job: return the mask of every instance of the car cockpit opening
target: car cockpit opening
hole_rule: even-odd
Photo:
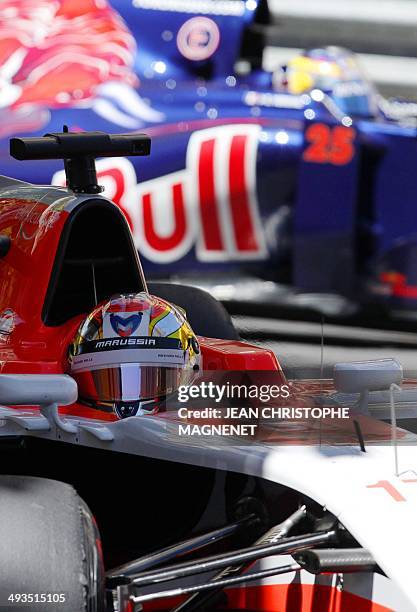
[[[60,325],[72,318],[89,311],[99,302],[117,293],[140,292],[145,288],[137,253],[132,240],[128,225],[121,211],[113,204],[103,199],[92,199],[81,204],[71,212],[64,228],[50,280],[42,312],[42,319],[45,325],[52,326]]]

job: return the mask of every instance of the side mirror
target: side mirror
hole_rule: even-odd
[[[41,414],[46,418],[51,426],[55,426],[68,433],[77,433],[77,426],[67,421],[59,415],[58,406],[73,404],[78,398],[78,388],[74,379],[66,375],[34,375],[26,374],[16,375],[2,374],[0,378],[0,404],[11,405],[39,405]]]
[[[53,405],[68,405],[73,403],[77,400],[78,394],[77,384],[70,376],[64,375],[49,375],[41,374],[37,375],[25,374],[18,375],[6,374],[0,375],[0,404],[9,405],[37,405],[42,406]]]
[[[339,363],[334,366],[334,384],[338,392],[349,393],[361,393],[365,391],[373,391],[389,389],[392,383],[399,385],[403,379],[403,372],[401,364],[396,359],[382,359],[378,360],[374,360],[346,363]]]

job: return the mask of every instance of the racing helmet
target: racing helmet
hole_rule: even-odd
[[[328,46],[330,47],[320,48],[307,50],[290,60],[287,66],[286,72],[286,76],[290,93],[299,94],[309,91],[314,88],[322,89],[327,91],[332,90],[335,83],[352,78],[353,74],[357,74],[359,70],[355,56],[350,52],[339,47]]]
[[[120,418],[156,413],[167,397],[175,392],[180,385],[190,384],[200,368],[201,362],[199,345],[182,309],[146,292],[133,294],[120,294],[97,306],[81,324],[69,349],[69,371],[78,384],[79,401],[89,406],[115,414]]]
[[[281,80],[285,80],[285,85],[288,91],[293,94],[299,94],[306,93],[314,89],[318,89],[330,94],[341,110],[347,114],[356,115],[375,115],[377,106],[376,101],[377,93],[372,85],[364,75],[356,55],[350,51],[335,45],[322,48],[310,49],[290,60],[282,73]],[[279,76],[275,76],[275,85],[279,79]]]

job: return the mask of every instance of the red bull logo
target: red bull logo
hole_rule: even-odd
[[[101,87],[122,87],[124,91],[137,87],[138,81],[133,69],[136,47],[134,38],[116,11],[106,0],[1,0],[0,8],[0,109],[4,114],[0,127],[0,136],[38,129],[49,121],[48,109],[75,107],[93,107]]]

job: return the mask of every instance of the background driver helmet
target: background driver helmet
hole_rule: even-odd
[[[289,93],[298,94],[307,92],[315,88],[326,90],[332,90],[335,83],[351,78],[353,72],[357,72],[358,68],[355,56],[350,52],[342,48],[329,46],[324,48],[319,48],[307,50],[289,61],[286,70]]]
[[[355,54],[348,50],[335,46],[307,50],[290,60],[285,68],[274,74],[273,80],[275,89],[284,88],[291,93],[297,95],[309,92],[314,89],[318,89],[329,94],[336,103],[340,110],[349,115],[373,116],[377,114],[376,91],[364,74]]]
[[[175,392],[180,385],[190,384],[200,366],[200,349],[196,338],[181,309],[157,297],[142,292],[137,294],[119,295],[97,306],[81,324],[69,350],[70,372],[77,382],[79,391],[79,401],[99,409],[114,413],[120,418],[137,415],[152,414],[158,410],[158,405],[169,395]]]

